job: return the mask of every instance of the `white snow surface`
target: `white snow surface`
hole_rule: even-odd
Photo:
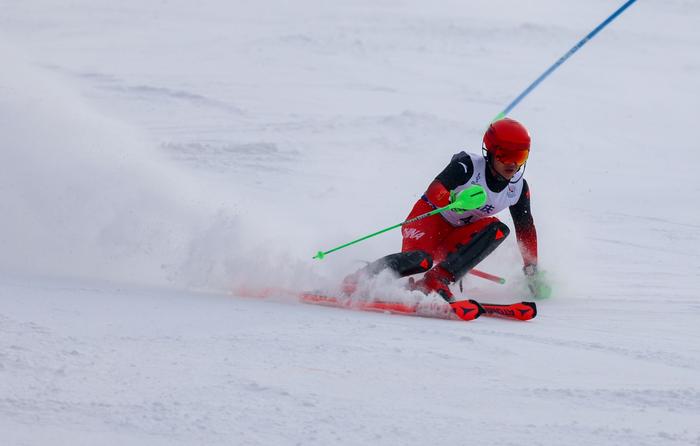
[[[345,274],[366,262],[400,249],[400,233],[394,231],[314,261],[312,254],[401,221],[432,179],[458,150],[479,151],[481,136],[490,119],[556,59],[620,5],[621,1],[441,1],[398,0],[331,2],[318,0],[206,1],[0,0],[0,442],[4,445],[426,445],[700,445],[700,257],[697,105],[700,99],[700,3],[694,0],[640,0],[584,47],[519,105],[511,115],[531,128],[534,148],[526,170],[540,242],[540,263],[554,286],[553,298],[539,302],[539,317],[527,323],[485,318],[469,323],[306,306],[277,294],[270,299],[243,298],[237,290],[248,288],[334,289]],[[524,299],[519,252],[512,237],[479,267],[509,279],[504,287],[469,277],[464,295],[498,303]],[[383,275],[368,287],[379,295],[402,296],[401,284]]]

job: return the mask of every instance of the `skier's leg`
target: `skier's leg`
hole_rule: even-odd
[[[400,277],[427,272],[433,265],[433,261],[432,256],[426,252],[421,250],[415,250],[391,254],[379,259],[361,269],[370,276],[373,276],[388,268],[395,272]]]
[[[454,281],[461,279],[465,274],[488,256],[503,242],[510,232],[509,228],[503,223],[492,217],[488,223],[483,225],[481,229],[472,233],[469,239],[454,242],[454,246],[442,262],[440,262],[440,266],[447,271],[454,277]],[[452,236],[445,242],[449,244],[455,240]]]
[[[439,253],[448,252],[441,260],[438,264],[425,274],[424,278],[416,284],[417,288],[427,293],[435,291],[448,301],[453,301],[453,296],[449,288],[450,284],[460,279],[469,271],[495,250],[509,234],[509,228],[497,219],[493,218],[479,220],[473,224],[458,229],[447,237]]]
[[[377,275],[387,269],[391,270],[399,277],[403,277],[428,271],[433,265],[433,260],[431,255],[421,250],[415,250],[392,254],[388,255],[368,264],[359,270],[345,278],[342,285],[344,293],[349,295],[355,292],[360,281]]]
[[[343,281],[343,292],[348,295],[354,293],[359,282],[365,278],[374,276],[386,269],[391,269],[399,278],[428,271],[433,265],[433,253],[451,230],[451,225],[439,216],[432,216],[402,227],[402,252],[383,257],[367,265],[354,273],[347,276]],[[426,213],[433,209],[423,200],[418,200],[405,220],[407,220]]]
[[[439,247],[443,241],[454,229],[451,224],[439,215],[434,215],[405,225],[401,227],[402,237],[402,252],[421,250],[426,252],[434,258],[435,252]],[[419,199],[415,204],[412,210],[405,219],[409,220],[434,210],[426,201]]]

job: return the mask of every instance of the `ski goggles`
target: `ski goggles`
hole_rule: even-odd
[[[523,165],[527,161],[529,154],[529,150],[518,150],[504,149],[500,147],[496,147],[492,152],[495,158],[502,163],[506,164],[510,164],[514,163],[518,165]]]

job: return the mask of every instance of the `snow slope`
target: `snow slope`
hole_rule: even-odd
[[[340,2],[192,2],[0,1],[0,166],[0,430],[6,444],[427,444],[700,444],[700,298],[700,226],[695,196],[700,190],[694,106],[700,98],[700,3],[682,0],[640,1],[580,51],[512,113],[532,130],[534,145],[527,172],[540,239],[541,263],[555,286],[555,298],[540,303],[540,316],[528,324],[481,318],[472,324],[318,308],[279,298],[266,301],[232,296],[237,286],[324,287],[365,261],[399,249],[398,231],[313,262],[312,254],[400,220],[454,151],[478,151],[485,124],[525,86],[619,5],[612,1],[568,2],[424,2],[406,0]],[[511,239],[480,267],[510,279],[506,288],[470,278],[466,292],[501,302],[522,296],[517,248]],[[380,292],[396,292],[396,286],[381,283]]]

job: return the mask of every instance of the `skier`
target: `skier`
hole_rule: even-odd
[[[389,255],[369,264],[343,280],[343,291],[350,295],[356,290],[358,281],[365,277],[374,276],[388,267],[401,277],[425,272],[423,278],[417,281],[410,280],[409,286],[428,294],[434,291],[451,303],[455,301],[449,286],[459,280],[500,245],[509,234],[510,228],[493,216],[508,207],[515,226],[516,236],[524,263],[523,270],[533,297],[548,297],[549,288],[538,271],[537,235],[530,207],[530,189],[523,176],[525,164],[529,155],[531,138],[526,128],[516,120],[505,118],[491,124],[483,136],[482,155],[461,152],[453,156],[451,161],[428,187],[426,193],[416,202],[406,221],[449,204],[459,192],[473,185],[481,185],[487,193],[487,202],[477,209],[462,211],[451,210],[402,226],[402,252]]]

